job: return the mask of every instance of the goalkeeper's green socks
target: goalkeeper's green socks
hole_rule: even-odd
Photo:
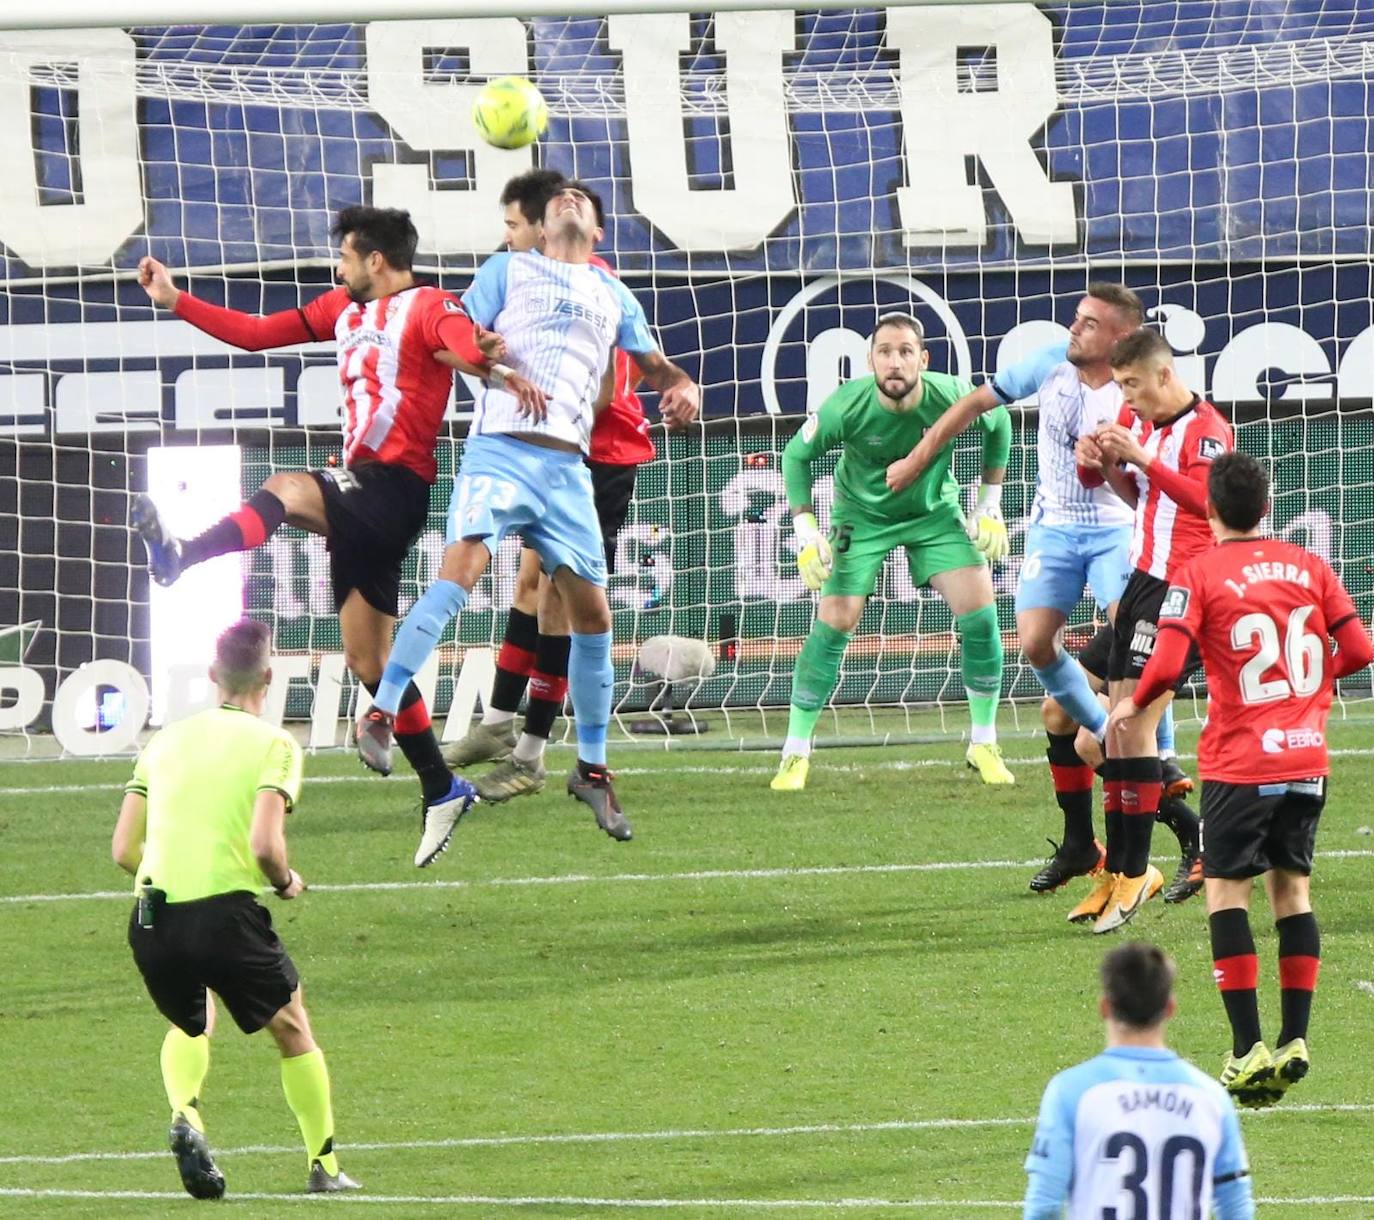
[[[281,1061],[281,1081],[286,1100],[296,1117],[306,1147],[308,1164],[318,1160],[326,1173],[333,1177],[339,1174],[338,1160],[333,1150],[334,1122],[332,1108],[329,1076],[322,1051],[317,1049]]]
[[[787,737],[783,753],[809,755],[815,726],[836,685],[843,656],[852,633],[838,631],[818,619],[814,623],[798,656],[794,670]]]
[[[996,712],[1001,693],[1003,670],[1003,647],[996,607],[990,605],[957,617],[956,621],[961,639],[961,672],[968,699],[971,723],[970,742],[974,744],[993,744],[996,740]]]
[[[173,1114],[181,1113],[195,1129],[204,1135],[204,1124],[198,1109],[200,1092],[209,1067],[210,1051],[208,1034],[191,1037],[176,1027],[171,1027],[164,1039],[160,1054],[160,1064],[166,1095]]]

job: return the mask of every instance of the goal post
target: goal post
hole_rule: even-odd
[[[379,21],[358,3],[120,3],[99,9],[59,0],[37,12],[4,14],[0,67],[0,239],[6,312],[0,349],[0,631],[24,626],[27,651],[0,667],[0,732],[45,731],[60,709],[63,748],[97,754],[132,708],[163,717],[195,704],[206,631],[241,608],[272,623],[283,679],[272,707],[309,724],[313,745],[342,743],[349,696],[322,540],[291,530],[169,592],[151,588],[125,521],[129,496],[155,486],[179,528],[193,529],[278,471],[320,466],[339,455],[337,375],[328,343],[254,355],[237,352],[152,309],[134,280],[139,257],[154,253],[196,294],[257,313],[296,306],[330,284],[332,214],[358,202],[408,208],[422,231],[418,272],[458,291],[499,243],[501,185],[537,162],[592,181],[609,205],[603,252],[645,306],[666,353],[701,381],[705,422],[686,436],[653,430],[658,457],[643,467],[611,585],[622,728],[653,697],[654,681],[633,667],[639,642],[665,634],[706,641],[717,667],[675,691],[678,714],[711,722],[711,742],[753,744],[781,736],[795,655],[815,609],[798,576],[778,457],[789,436],[837,384],[862,372],[873,319],[887,308],[915,311],[930,334],[931,367],[977,379],[1059,334],[1090,279],[1120,278],[1140,292],[1188,382],[1232,417],[1241,447],[1270,459],[1277,485],[1270,525],[1332,561],[1368,621],[1374,601],[1374,310],[1371,306],[1367,66],[1374,53],[1374,12],[1355,2],[1286,12],[1265,23],[1185,20],[1173,7],[965,2],[882,7],[604,3],[511,7],[404,0]],[[893,556],[851,648],[822,734],[851,742],[963,731],[963,693],[950,614]],[[427,681],[448,734],[459,732],[488,679],[517,565],[514,542],[501,549]],[[1034,405],[1018,404],[1006,503],[1014,553],[994,574],[1012,699],[1039,693],[1014,646],[1012,603],[1036,462]],[[551,130],[536,150],[498,151],[479,141],[468,112],[483,81],[509,72],[532,77],[550,102]],[[445,503],[473,398],[457,385],[428,524],[405,571],[403,608],[437,571]],[[966,488],[977,480],[978,452],[963,447],[955,465]],[[824,515],[833,463],[818,469],[817,499]],[[1370,691],[1362,675],[1343,694],[1356,709]]]

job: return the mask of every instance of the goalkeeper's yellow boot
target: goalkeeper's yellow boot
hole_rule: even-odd
[[[1219,1080],[1240,1107],[1254,1109],[1267,1107],[1278,1101],[1282,1093],[1275,1080],[1275,1064],[1263,1041],[1255,1043],[1245,1055],[1238,1058],[1233,1054],[1228,1054]]]
[[[809,756],[797,754],[783,756],[777,773],[770,782],[770,788],[775,791],[802,791],[805,787],[809,772]]]
[[[1116,875],[1103,868],[1096,876],[1094,887],[1087,896],[1071,909],[1066,918],[1070,923],[1083,923],[1096,920],[1104,911],[1115,887]]]
[[[999,744],[992,743],[970,744],[966,753],[966,763],[968,767],[977,771],[985,785],[1015,785],[1015,778],[1003,760]]]

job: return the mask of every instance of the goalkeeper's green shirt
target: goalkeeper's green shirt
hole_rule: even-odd
[[[228,705],[203,711],[167,726],[154,735],[141,754],[125,790],[148,798],[144,854],[136,875],[136,893],[145,881],[166,892],[168,902],[183,902],[235,891],[257,892],[267,883],[249,845],[253,811],[259,791],[279,791],[290,810],[298,799],[302,775],[302,751],[287,731],[240,709]]]
[[[886,467],[909,454],[924,434],[952,403],[975,389],[970,381],[929,370],[922,374],[923,394],[915,409],[901,413],[883,406],[872,375],[849,382],[836,389],[785,446],[782,462],[787,499],[794,511],[812,502],[812,460],[840,445],[843,449],[834,480],[835,511],[883,521],[904,520],[928,514],[944,505],[959,509],[959,489],[950,469],[954,443],[947,445],[913,484],[897,494],[886,486]],[[999,406],[977,418],[974,427],[982,431],[984,468],[998,469],[1006,467],[1011,446],[1011,422],[1006,407]]]

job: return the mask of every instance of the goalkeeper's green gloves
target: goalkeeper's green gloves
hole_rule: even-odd
[[[1003,520],[1000,503],[1002,492],[1002,484],[982,484],[979,489],[973,514],[967,526],[967,532],[975,548],[991,563],[1005,560],[1009,552],[1009,540],[1007,528]]]
[[[798,571],[806,587],[814,591],[819,591],[833,570],[833,555],[831,545],[820,531],[815,515],[807,510],[794,515],[794,527],[800,547],[798,554]]]

